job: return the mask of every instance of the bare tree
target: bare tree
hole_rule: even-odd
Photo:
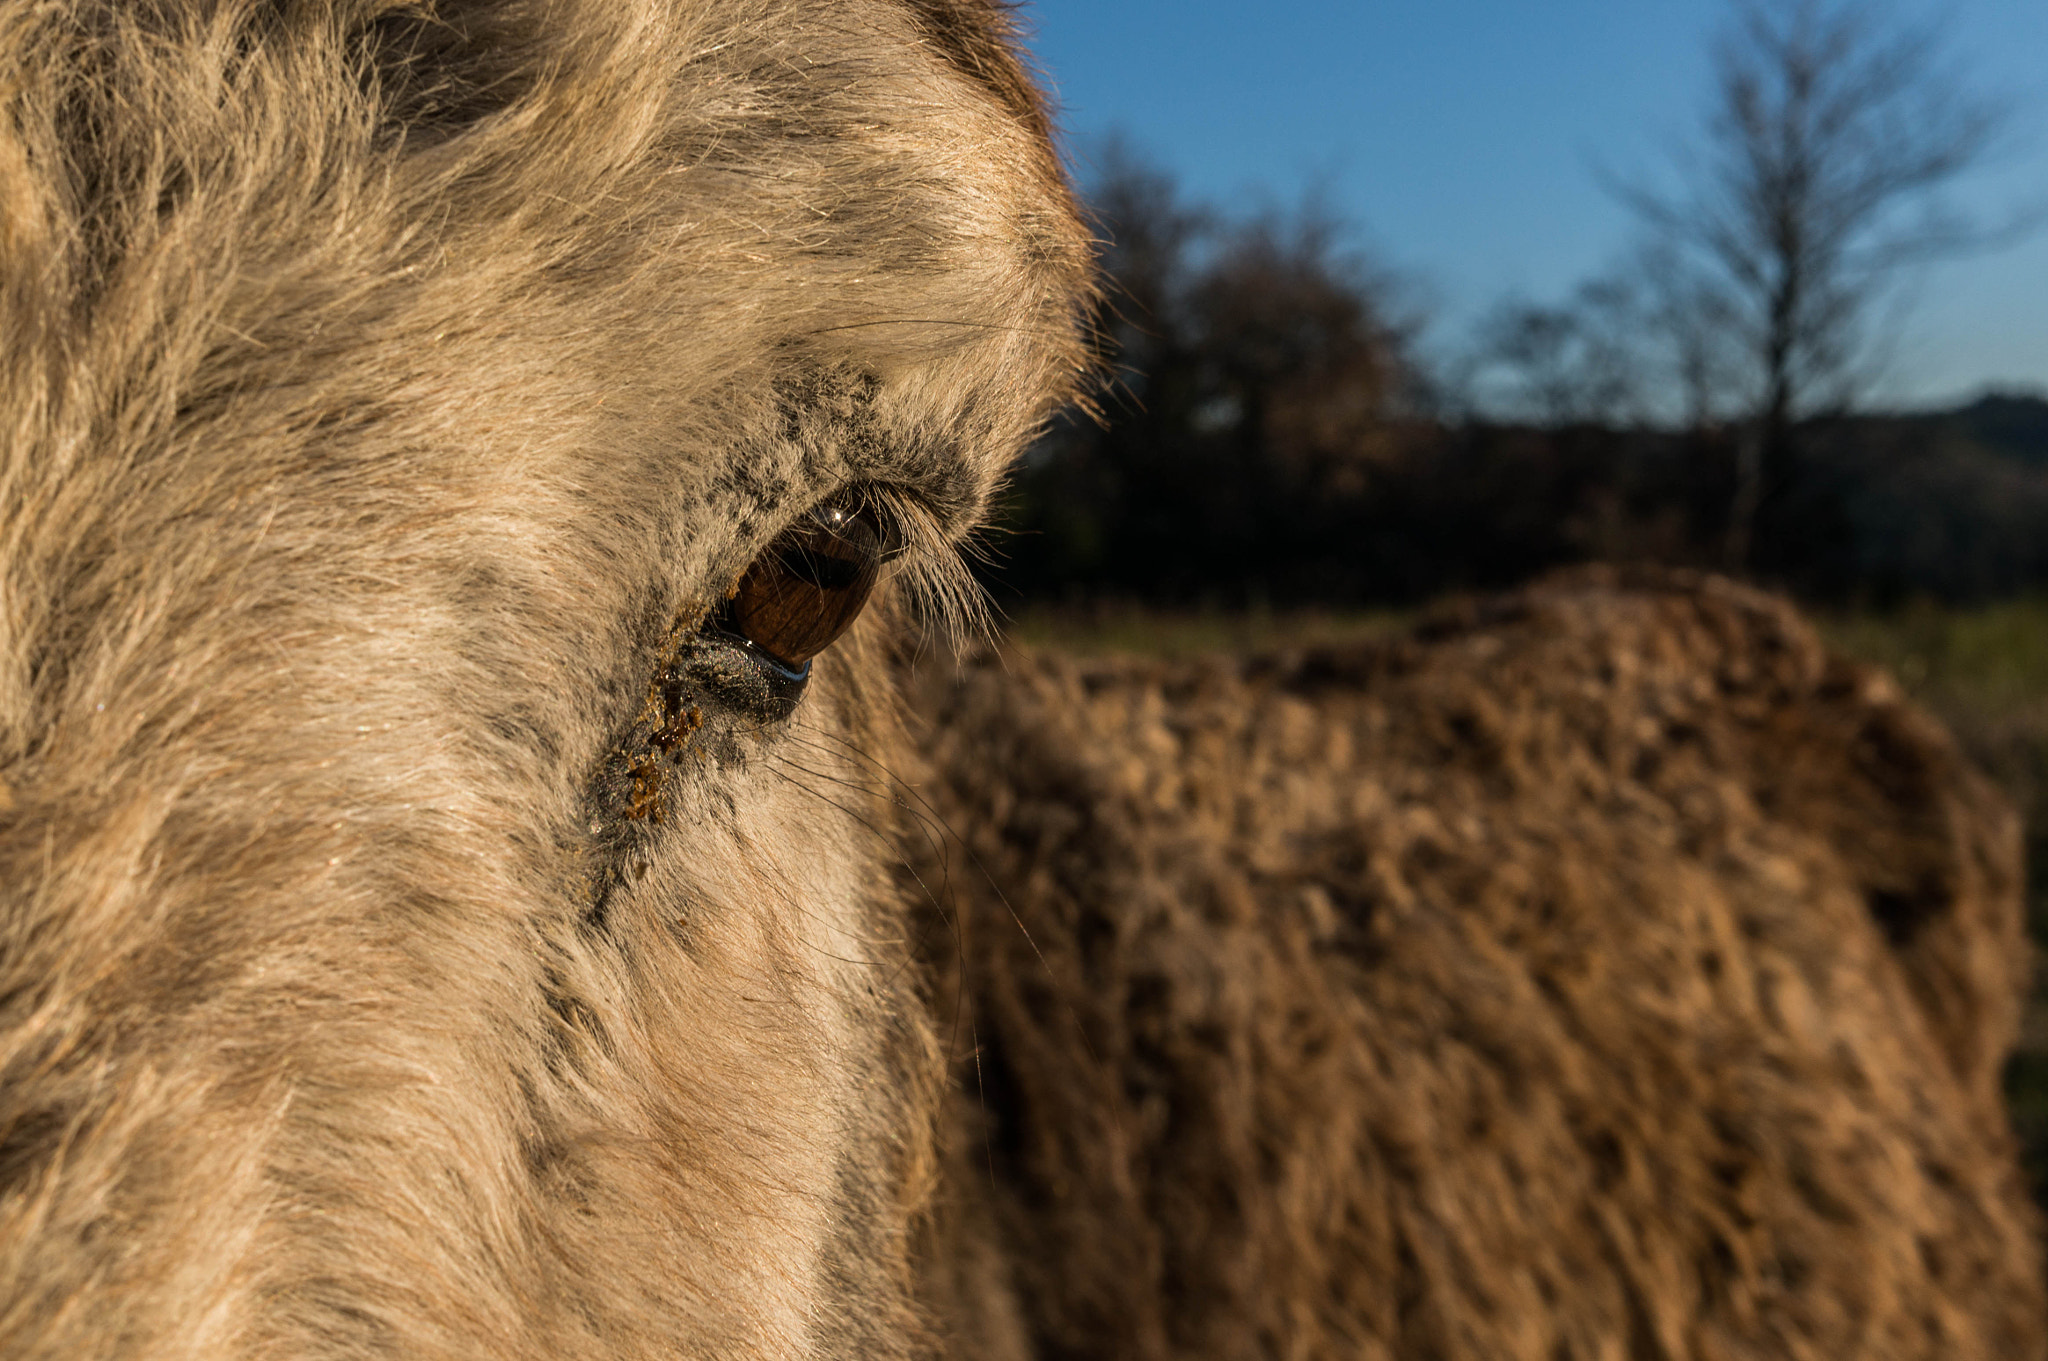
[[[1727,544],[1731,566],[1747,565],[1759,505],[1783,478],[1794,420],[1853,400],[1866,360],[1872,311],[1903,267],[1981,243],[1988,233],[1950,211],[1942,191],[1991,152],[2004,125],[2004,107],[1970,92],[1933,25],[1907,22],[1878,0],[1740,0],[1719,46],[1714,100],[1701,137],[1684,158],[1685,187],[1672,193],[1632,184],[1622,191],[1659,239],[1699,264],[1698,295],[1682,302],[1698,317],[1728,317],[1746,356],[1749,424],[1742,439]]]
[[[1468,382],[1484,406],[1512,419],[1532,420],[1552,428],[1583,424],[1626,425],[1643,418],[1645,368],[1638,340],[1643,300],[1633,281],[1619,276],[1600,276],[1582,283],[1569,298],[1555,305],[1508,299],[1479,322],[1477,352]]]
[[[1737,311],[1727,290],[1715,273],[1665,239],[1650,239],[1628,258],[1619,275],[1634,299],[1637,343],[1648,348],[1650,364],[1666,382],[1655,385],[1670,398],[1660,405],[1677,418],[1683,429],[1705,431],[1743,414],[1743,358],[1738,343]]]

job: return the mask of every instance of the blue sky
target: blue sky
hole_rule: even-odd
[[[1455,347],[1472,317],[1503,295],[1554,298],[1616,257],[1632,240],[1630,217],[1601,187],[1598,168],[1655,170],[1665,150],[1692,130],[1711,90],[1710,41],[1725,6],[1717,0],[1036,0],[1026,10],[1039,60],[1054,81],[1083,177],[1089,149],[1119,131],[1201,197],[1231,207],[1284,203],[1319,185],[1378,260],[1411,278],[1434,320],[1426,336],[1434,348]],[[1900,403],[1943,401],[1990,386],[2048,391],[2048,230],[2016,246],[1923,270],[1895,332],[1884,397]],[[1998,163],[1957,186],[1954,202],[1992,215],[2048,203],[2048,0],[1954,0],[1943,9],[1954,55],[1980,85],[2013,105],[2011,146]]]

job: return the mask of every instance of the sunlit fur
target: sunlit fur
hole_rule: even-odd
[[[1036,658],[915,672],[906,614],[971,623],[976,604],[953,556],[1023,443],[1078,382],[1090,255],[1005,13],[981,0],[0,0],[0,1355],[9,1358],[1144,1357],[1702,1358],[2038,1356],[2041,1269],[1995,1085],[2024,971],[2011,814],[1881,679],[1836,664],[1782,606],[1708,581],[1548,587],[1374,650],[1179,667]],[[692,658],[740,655],[699,629],[754,559],[814,506],[850,496],[892,521],[904,549],[867,618],[827,651],[786,719],[693,680]]]
[[[807,729],[880,745],[889,708],[871,635],[823,657],[797,720],[764,732],[713,713],[630,816],[605,783],[672,643],[805,508],[849,485],[884,488],[927,559],[978,517],[994,479],[1073,379],[1088,252],[998,11],[937,0],[562,0],[558,3],[0,2],[0,883],[0,1355],[23,1356],[767,1357],[907,1354],[925,1333],[911,1272],[912,1216],[927,1194],[935,1071],[871,797],[820,798],[851,757],[794,753]]]

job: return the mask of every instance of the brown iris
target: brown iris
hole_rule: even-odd
[[[842,634],[859,615],[877,579],[885,554],[885,537],[875,515],[864,507],[830,503],[815,509],[780,538],[750,566],[737,585],[727,613],[730,630],[791,672],[805,671],[809,661]]]

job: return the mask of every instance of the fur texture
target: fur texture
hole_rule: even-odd
[[[714,711],[640,807],[620,796],[618,770],[647,756],[647,696],[680,637],[794,516],[842,486],[875,487],[919,508],[931,538],[956,536],[1076,370],[1087,251],[1000,13],[976,3],[549,0],[545,3],[4,0],[0,18],[0,776],[10,797],[0,843],[0,1351],[10,1356],[898,1356],[919,1346],[908,1223],[929,1178],[932,1068],[875,813],[845,778],[889,727],[874,643],[858,636],[821,660],[798,719],[763,732]]]
[[[1155,664],[1022,655],[931,686],[932,808],[972,853],[919,866],[964,930],[960,1139],[951,1187],[970,1233],[996,1239],[962,1274],[963,1316],[1017,1321],[977,1354],[1080,1357],[1725,1358],[2009,1358],[2044,1354],[2041,1261],[1997,1085],[2027,967],[2013,814],[1885,677],[1833,660],[1784,605],[1722,582],[1585,574],[1438,620],[1399,643],[1238,663]]]
[[[1089,254],[1004,13],[980,0],[0,0],[0,1354],[9,1358],[1070,1356],[2017,1356],[2040,1351],[2039,1266],[1995,1092],[2021,961],[2010,815],[1881,681],[1833,664],[1779,607],[1719,586],[1555,588],[1385,651],[1179,670],[1037,660],[919,684],[920,739],[896,724],[897,607],[887,602],[821,658],[793,718],[764,722],[695,688],[707,613],[798,516],[847,491],[889,510],[906,539],[897,597],[958,602],[949,548],[1082,365]],[[926,803],[964,833],[1007,903],[931,837]]]

